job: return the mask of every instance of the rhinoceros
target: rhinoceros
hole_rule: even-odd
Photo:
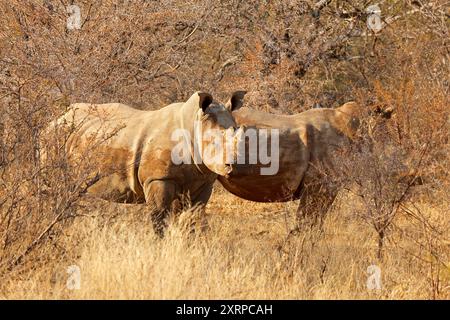
[[[237,196],[247,200],[262,202],[283,202],[300,199],[297,215],[300,219],[306,219],[316,221],[320,209],[326,210],[332,203],[336,192],[324,187],[320,179],[324,167],[331,165],[330,158],[331,154],[337,147],[349,142],[356,132],[359,125],[359,118],[361,114],[361,108],[356,102],[349,102],[336,109],[329,108],[313,109],[294,115],[279,115],[271,114],[245,107],[233,113],[238,125],[258,130],[265,129],[277,129],[279,142],[278,157],[278,171],[271,175],[261,174],[260,169],[265,166],[259,163],[253,164],[246,162],[235,164],[233,171],[227,176],[217,178],[225,189]]]
[[[203,161],[201,152],[206,148],[211,147],[218,152],[224,146],[203,138],[206,132],[213,130],[230,133],[231,137],[238,131],[232,113],[242,106],[243,91],[236,91],[225,105],[215,101],[210,94],[203,92],[196,92],[186,102],[174,103],[155,111],[143,111],[119,103],[97,104],[76,103],[71,105],[66,113],[51,124],[50,128],[57,126],[69,127],[73,131],[66,145],[67,153],[74,158],[86,157],[86,152],[95,153],[97,167],[93,168],[100,178],[88,188],[87,193],[112,201],[126,203],[148,203],[152,208],[150,216],[157,234],[162,236],[166,225],[165,219],[170,211],[174,210],[186,194],[193,205],[205,206],[211,195],[213,184],[218,176],[228,175],[232,170],[231,164],[224,161]],[[187,146],[189,154],[179,161],[174,151],[181,143]],[[194,148],[195,144],[200,145],[198,149]]]

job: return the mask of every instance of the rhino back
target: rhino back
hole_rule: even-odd
[[[92,193],[99,194],[104,198],[127,202],[144,202],[142,184],[150,176],[157,178],[164,178],[171,174],[171,163],[170,153],[174,143],[170,140],[172,129],[179,127],[176,115],[178,105],[174,104],[156,111],[141,111],[122,104],[73,104],[65,114],[57,120],[56,124],[68,126],[73,132],[66,148],[69,154],[82,159],[89,155],[95,154],[96,161],[94,169],[99,171],[102,177],[91,189]]]
[[[259,128],[294,128],[295,115],[280,115],[272,114],[257,110],[246,107],[244,107],[232,113],[238,125],[255,126]]]
[[[307,128],[308,134],[308,148],[311,153],[311,157],[310,161],[315,162],[326,162],[329,160],[331,152],[337,148],[342,146],[348,142],[348,126],[351,122],[351,118],[335,109],[322,108],[324,109],[311,109],[297,115],[296,118],[296,126]]]

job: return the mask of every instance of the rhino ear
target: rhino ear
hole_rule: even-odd
[[[197,92],[199,100],[199,108],[201,108],[203,112],[204,111],[208,108],[208,107],[213,101],[213,100],[212,96],[208,93],[204,92]]]
[[[371,113],[376,115],[380,115],[381,117],[386,119],[390,119],[395,110],[394,109],[393,107],[381,106],[376,106],[376,107]]]
[[[225,106],[230,112],[233,111],[234,111],[242,107],[243,105],[243,99],[245,95],[248,92],[240,90],[242,91],[235,91],[232,95],[230,99],[225,105]]]
[[[394,108],[390,107],[388,107],[384,109],[382,114],[383,118],[388,119],[390,119],[391,118],[393,113],[394,113]]]

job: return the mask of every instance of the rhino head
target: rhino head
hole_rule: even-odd
[[[238,128],[232,112],[242,107],[245,91],[237,91],[232,94],[230,99],[224,104],[214,100],[212,96],[208,93],[202,92],[196,92],[186,103],[184,108],[189,108],[195,115],[191,138],[192,155],[195,164],[203,164],[211,171],[222,176],[227,176],[232,170],[232,164],[237,160],[237,145],[240,140],[243,133],[242,129]],[[195,112],[192,108],[196,108]]]

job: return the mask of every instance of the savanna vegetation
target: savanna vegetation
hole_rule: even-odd
[[[219,1],[35,0],[0,1],[0,299],[21,298],[79,299],[90,298],[161,298],[384,299],[450,299],[449,96],[450,75],[449,28],[449,3],[444,0],[378,1],[380,12],[376,15],[366,9],[374,3],[359,0]],[[223,101],[236,89],[246,89],[245,106],[273,113],[292,114],[314,107],[335,107],[354,99],[367,110],[353,148],[340,157],[335,170],[324,178],[326,183],[343,187],[320,226],[299,226],[295,218],[297,203],[254,203],[234,197],[217,184],[206,211],[210,227],[206,232],[190,233],[190,226],[200,213],[193,207],[171,222],[163,240],[154,235],[145,205],[116,204],[88,197],[85,192],[92,182],[90,170],[96,164],[95,153],[74,164],[68,161],[65,145],[73,132],[60,130],[44,134],[47,124],[63,113],[72,102],[120,102],[149,111],[187,98],[196,90],[206,90]],[[68,287],[72,266],[77,266],[81,276],[80,288]],[[72,4],[80,9],[79,25],[74,10]],[[41,161],[44,151],[48,157],[45,163]],[[378,275],[380,281],[370,282]]]

